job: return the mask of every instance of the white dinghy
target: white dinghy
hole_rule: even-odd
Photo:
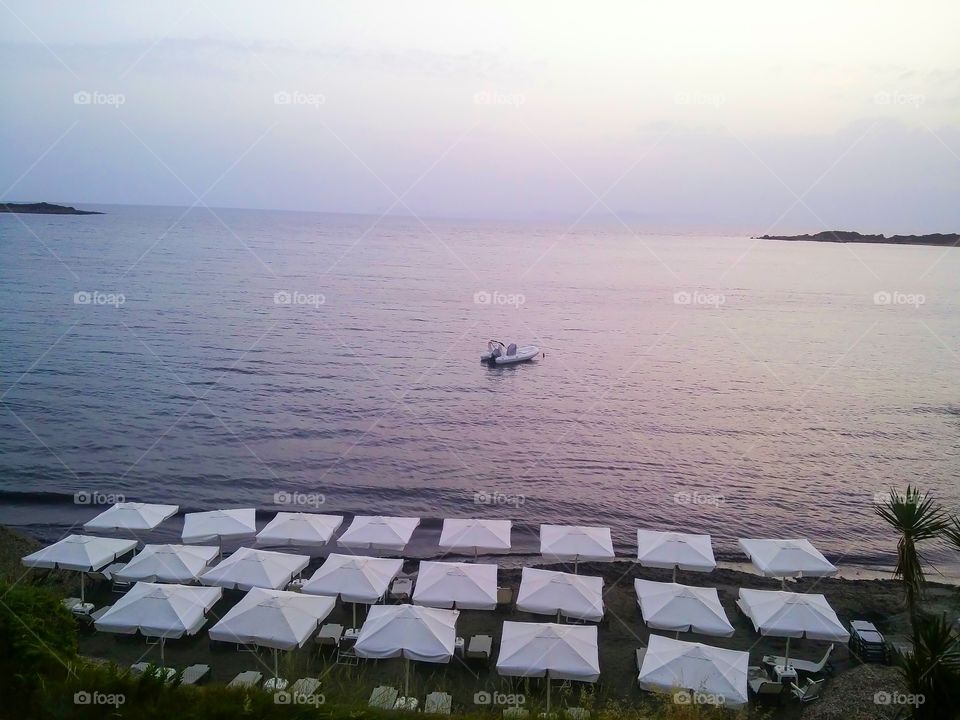
[[[521,363],[532,360],[541,353],[540,348],[534,345],[518,346],[514,343],[506,346],[501,341],[492,340],[488,341],[488,351],[480,356],[481,361],[491,366]]]

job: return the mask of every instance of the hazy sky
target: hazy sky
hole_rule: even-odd
[[[485,217],[572,218],[611,213],[640,224],[792,231],[832,227],[885,232],[960,231],[960,3],[955,2],[494,2],[116,2],[79,3],[0,0],[0,191],[4,199],[188,205],[200,200],[212,206]]]

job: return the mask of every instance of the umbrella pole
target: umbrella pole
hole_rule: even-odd
[[[409,671],[410,661],[407,656],[405,659],[405,686],[404,697],[409,697]]]
[[[277,648],[273,648],[274,662],[274,689],[276,690],[278,687],[279,672],[278,671],[278,652]]]
[[[165,655],[164,651],[165,643],[165,637],[161,636],[160,640],[161,668],[165,668]]]
[[[551,683],[549,673],[548,671],[545,676],[546,677],[547,687],[546,713],[547,717],[549,717],[551,700]]]
[[[352,611],[353,623],[352,621],[353,628],[356,628],[357,624],[357,619],[356,614],[357,604],[358,603],[355,602],[351,603],[352,607]]]
[[[575,574],[578,574],[578,565],[579,555],[575,556]]]
[[[676,579],[677,567],[675,564],[673,568],[672,581],[674,583],[676,583]]]
[[[81,570],[80,575],[81,599],[81,603],[85,602],[85,572]]]
[[[785,668],[789,666],[789,659],[790,643],[790,639],[789,635],[786,640],[785,663]]]

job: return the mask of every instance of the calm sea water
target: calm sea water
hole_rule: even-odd
[[[736,558],[737,536],[806,536],[840,563],[886,563],[895,542],[870,510],[876,493],[911,481],[931,490],[954,510],[960,505],[960,249],[760,242],[748,238],[635,235],[621,226],[582,228],[401,219],[232,210],[108,207],[103,217],[0,216],[0,328],[2,403],[0,410],[0,521],[53,540],[93,515],[110,497],[179,503],[186,510],[255,505],[265,513],[295,507],[333,512],[417,515],[426,519],[417,536],[417,552],[429,554],[443,516],[510,517],[526,528],[545,522],[610,525],[620,553],[629,554],[637,526],[712,532],[720,557]],[[488,338],[540,345],[546,357],[521,367],[490,369],[477,362]],[[533,537],[519,534],[518,551],[531,550]],[[175,537],[176,522],[156,537]]]

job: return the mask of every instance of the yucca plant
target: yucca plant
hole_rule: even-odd
[[[918,547],[918,543],[937,538],[950,526],[944,510],[927,493],[909,485],[903,495],[894,489],[887,498],[876,507],[877,514],[899,533],[895,576],[901,579],[904,588],[905,602],[912,628],[916,632],[918,603],[923,594],[925,560]]]
[[[899,663],[899,668],[904,677],[908,695],[904,700],[914,718],[919,719],[956,718],[960,710],[960,701],[956,694],[956,688],[960,682],[960,638],[955,627],[941,616],[921,620],[912,634],[913,651],[902,658]]]

